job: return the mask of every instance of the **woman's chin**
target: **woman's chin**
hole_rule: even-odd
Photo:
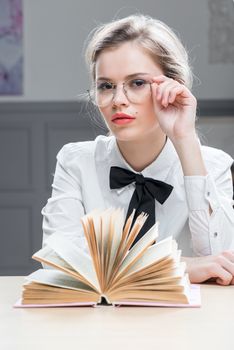
[[[135,130],[122,130],[124,129],[116,131],[117,130],[112,130],[111,132],[115,137],[117,140],[122,141],[136,141],[142,139],[143,134],[138,131],[138,132]]]
[[[120,127],[116,127],[112,125],[110,129],[110,125],[109,128],[110,132],[111,130],[111,134],[115,136],[117,140],[122,141],[138,141],[146,139],[151,139],[155,137],[156,137],[162,133],[162,131],[160,127],[158,122],[155,123],[155,122],[148,125],[139,126],[141,125],[136,126],[132,125]]]

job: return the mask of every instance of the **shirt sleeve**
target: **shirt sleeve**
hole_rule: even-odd
[[[232,161],[231,157],[230,157],[224,153],[227,157],[223,157],[222,166],[209,171],[207,176],[184,176],[185,189],[189,211],[189,225],[191,234],[193,249],[194,253],[199,256],[214,254],[217,254],[228,249],[234,249],[234,225],[233,192],[232,177],[230,168]],[[210,215],[209,211],[209,206],[213,212]]]
[[[65,236],[79,246],[88,254],[88,246],[83,231],[80,219],[84,214],[84,210],[82,202],[82,194],[78,176],[74,176],[73,172],[70,170],[72,161],[72,158],[69,151],[69,144],[66,144],[60,151],[57,156],[57,162],[52,187],[52,193],[51,198],[48,199],[47,203],[42,210],[43,220],[42,226],[43,230],[43,246],[46,246],[46,239],[52,234],[56,234]]]

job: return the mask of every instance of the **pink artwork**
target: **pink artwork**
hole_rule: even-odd
[[[22,0],[0,0],[0,95],[22,95],[23,91],[23,52],[22,41],[23,37],[22,32]]]

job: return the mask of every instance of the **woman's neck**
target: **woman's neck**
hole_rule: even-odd
[[[153,162],[158,156],[161,152],[165,144],[166,140],[166,135],[163,133],[158,133],[157,136],[153,135],[147,135],[147,137],[139,140],[133,141],[127,141],[117,140],[118,147],[122,155],[126,161],[135,171],[140,172]]]

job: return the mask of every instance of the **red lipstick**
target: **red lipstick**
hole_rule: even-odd
[[[135,121],[135,117],[132,116],[121,112],[117,113],[115,113],[112,117],[111,121],[116,124],[121,125],[129,123],[133,121],[134,119]]]

